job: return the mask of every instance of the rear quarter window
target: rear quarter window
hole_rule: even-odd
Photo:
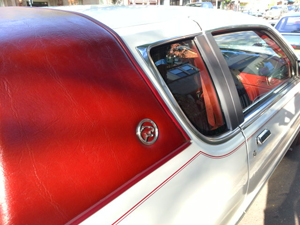
[[[222,110],[220,106],[219,100],[209,73],[192,39],[167,44],[152,48],[150,52],[151,57],[154,64],[179,106],[193,126],[201,133],[208,136],[218,135],[222,133],[227,129]]]

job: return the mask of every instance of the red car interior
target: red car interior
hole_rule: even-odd
[[[64,224],[95,204],[101,207],[176,154],[188,144],[189,140],[179,127],[148,84],[150,83],[136,66],[128,52],[108,29],[92,20],[73,13],[47,9],[39,10],[19,7],[17,15],[6,14],[5,7],[0,10],[1,18],[14,19],[11,26],[0,26],[4,35],[0,40],[1,45],[0,84],[1,112],[0,134],[0,179],[4,185],[0,189],[0,224]],[[136,127],[144,118],[149,118],[157,124],[159,131],[158,141],[148,146],[141,143],[136,136]],[[32,16],[24,15],[27,10],[32,10]]]
[[[202,87],[203,95],[206,111],[208,123],[210,124],[211,128],[211,130],[213,130],[223,125],[224,125],[223,115],[220,106],[214,87],[208,72],[204,63],[200,57],[196,57],[195,60],[195,66],[199,67],[200,73],[201,74],[197,81],[199,87]],[[199,82],[199,79],[200,79],[201,82]]]
[[[250,100],[253,101],[258,98],[262,95],[268,92],[273,89],[281,83],[282,83],[282,80],[274,78],[270,78],[259,75],[255,75],[241,72],[239,75],[239,79],[243,84],[248,95]]]

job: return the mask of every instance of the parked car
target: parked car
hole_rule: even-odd
[[[283,5],[285,6],[273,6],[269,8],[271,9],[266,10],[265,15],[264,13],[263,18],[268,19],[279,19],[283,14],[288,12],[287,6]]]
[[[157,5],[157,0],[131,0],[129,1],[131,5],[132,3],[133,5],[138,4],[147,5],[145,4],[150,5]]]
[[[288,12],[296,12],[297,10],[297,9],[296,5],[289,5],[287,6],[288,8]]]
[[[0,7],[0,75],[1,79],[0,88],[1,107],[0,138],[0,223],[4,225],[13,224],[139,224],[236,224],[298,136],[300,120],[300,85],[298,61],[293,49],[274,28],[260,19],[234,12],[186,7],[133,6],[129,7],[73,6],[53,8]]]
[[[210,2],[198,2],[194,3],[189,3],[184,6],[196,7],[209,8],[213,8],[213,4]]]
[[[265,10],[261,8],[244,8],[242,11],[241,9],[242,13],[247,14],[253,16],[259,17],[263,17],[263,16],[265,12]]]
[[[281,18],[275,26],[276,29],[283,35],[286,40],[290,43],[297,53],[298,56],[300,56],[300,12],[296,12],[294,13],[290,13],[285,16]]]

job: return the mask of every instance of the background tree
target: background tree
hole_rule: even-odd
[[[230,6],[232,2],[231,0],[225,0],[223,1],[225,8],[226,9],[230,9]]]

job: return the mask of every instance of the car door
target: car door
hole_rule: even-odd
[[[294,56],[290,55],[289,48],[284,48],[285,44],[278,40],[272,32],[264,30],[260,28],[253,29],[229,31],[216,34],[214,37],[219,47],[231,74],[235,81],[243,111],[244,121],[240,126],[245,136],[247,144],[249,164],[249,183],[248,192],[250,199],[256,195],[259,190],[266,181],[282,158],[289,147],[298,131],[299,121],[299,105],[300,101],[299,88],[299,82],[295,75],[295,60]]]

